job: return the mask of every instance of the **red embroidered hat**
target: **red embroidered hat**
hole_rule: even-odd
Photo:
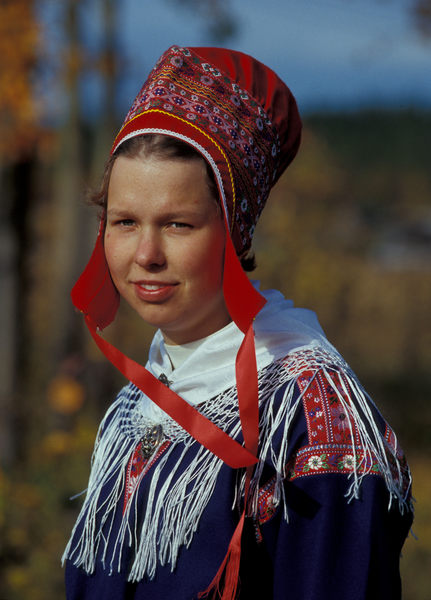
[[[112,282],[104,255],[102,222],[93,254],[87,266],[72,291],[72,300],[76,307],[84,313],[87,326],[100,349],[115,366],[199,442],[233,468],[247,468],[244,510],[220,570],[210,587],[217,586],[225,572],[224,598],[233,598],[236,587],[240,556],[241,539],[252,467],[257,461],[259,411],[257,372],[252,321],[266,301],[251,284],[237,258],[250,248],[255,226],[272,186],[296,154],[300,142],[301,122],[294,97],[286,86],[271,69],[246,54],[221,48],[180,48],[174,45],[162,55],[137,96],[115,140],[111,153],[115,152],[124,141],[133,137],[154,133],[172,136],[188,143],[198,151],[212,167],[217,184],[227,232],[224,267],[223,291],[229,314],[245,335],[236,359],[236,377],[239,409],[244,445],[232,439],[144,368],[130,359],[98,335],[97,330],[106,327],[115,317],[119,302],[119,295]]]

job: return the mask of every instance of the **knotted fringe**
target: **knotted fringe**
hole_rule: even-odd
[[[138,582],[145,577],[153,578],[158,564],[169,564],[175,569],[181,547],[190,545],[203,513],[214,490],[219,472],[223,462],[201,446],[186,468],[182,464],[187,453],[198,444],[168,416],[162,424],[166,439],[171,442],[152,467],[148,501],[144,506],[137,506],[138,481],[125,511],[120,531],[113,531],[114,514],[119,503],[123,504],[126,468],[148,422],[140,412],[141,392],[130,383],[121,393],[102,423],[92,460],[92,467],[86,499],[63,557],[92,574],[98,559],[112,571],[120,572],[124,546],[129,546],[135,558],[127,579]],[[263,480],[264,464],[271,466],[275,474],[273,505],[282,508],[284,518],[289,521],[283,483],[286,477],[290,431],[296,412],[301,409],[302,400],[319,371],[336,395],[345,414],[350,438],[349,451],[353,456],[353,466],[346,495],[348,503],[359,496],[361,483],[376,462],[389,492],[389,508],[395,500],[401,512],[411,509],[410,496],[410,474],[403,464],[395,436],[388,443],[378,428],[374,416],[375,407],[346,363],[329,345],[325,348],[315,345],[300,349],[273,363],[259,372],[260,436],[259,455],[261,459],[250,478],[244,471],[239,473],[232,509],[240,507],[241,516],[222,566],[207,592],[218,593],[222,589],[223,599],[234,597],[237,587],[243,522],[246,514],[256,516],[258,512],[259,489],[267,482]],[[201,412],[234,438],[238,439],[241,428],[235,387],[200,405]],[[165,468],[169,457],[178,444],[183,444],[181,456],[173,470]],[[298,394],[298,377],[307,377],[307,383]],[[101,489],[109,486],[108,496],[102,502]],[[112,555],[107,554],[109,541],[113,546]]]
[[[341,391],[334,380],[335,370],[323,365],[322,371],[335,392],[347,418],[354,455],[354,466],[351,476],[352,482],[345,495],[349,502],[359,497],[359,489],[363,478],[371,473],[373,460],[377,459],[380,474],[384,479],[389,493],[388,510],[390,509],[394,500],[398,501],[398,507],[402,515],[407,507],[410,511],[412,506],[409,500],[412,480],[410,472],[401,466],[398,443],[394,434],[394,447],[390,446],[377,427],[372,409],[377,410],[374,404],[350,369],[344,370],[338,380],[341,384]],[[355,424],[359,439],[356,443],[353,431],[353,423]],[[358,447],[363,451],[363,457],[358,454]],[[403,486],[405,478],[409,479],[407,485]],[[352,400],[347,403],[346,398]]]
[[[172,442],[152,466],[150,459],[137,481],[125,509],[119,531],[114,531],[113,526],[118,505],[124,503],[125,475],[130,458],[141,438],[147,422],[139,412],[139,400],[142,393],[134,386],[129,384],[123,391],[101,424],[101,434],[96,444],[92,462],[92,467],[86,499],[63,557],[69,559],[89,573],[95,572],[96,556],[110,572],[120,572],[125,545],[133,549],[134,559],[129,575],[129,581],[139,581],[146,575],[150,578],[154,577],[157,564],[170,564],[175,567],[181,547],[190,545],[203,511],[212,495],[223,462],[203,447],[199,447],[191,463],[184,469],[184,459],[195,441],[174,422],[168,418],[163,426],[167,440]],[[217,399],[208,409],[207,414],[217,419],[213,413],[218,413],[218,424],[231,431],[233,436],[238,436],[240,428],[237,411],[230,395]],[[151,465],[151,483],[145,506],[140,506],[138,515],[137,499],[140,480],[144,477]],[[179,443],[184,444],[178,461],[167,469],[166,464]],[[102,487],[109,488],[106,498],[102,501],[101,495]],[[107,555],[109,542],[114,540],[112,556]],[[82,531],[78,538],[74,540],[75,534],[81,525]]]

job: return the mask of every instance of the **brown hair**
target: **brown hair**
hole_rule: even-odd
[[[159,134],[147,134],[134,137],[123,142],[113,155],[112,154],[106,164],[100,189],[93,193],[89,197],[89,202],[105,210],[107,206],[109,183],[113,165],[117,157],[121,155],[130,158],[144,158],[154,157],[162,159],[198,159],[204,161],[207,169],[207,180],[210,191],[221,213],[218,190],[213,171],[209,164],[194,147],[181,140],[171,136]],[[250,272],[256,268],[256,263],[254,253],[250,251],[240,258],[241,264],[244,270]]]

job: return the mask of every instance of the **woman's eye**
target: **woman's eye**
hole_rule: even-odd
[[[172,222],[168,224],[170,225],[169,226],[174,228],[176,229],[189,228],[193,227],[190,224],[181,222]]]
[[[130,227],[135,225],[135,221],[132,219],[120,219],[114,222],[116,223],[113,224],[118,225],[124,227]]]

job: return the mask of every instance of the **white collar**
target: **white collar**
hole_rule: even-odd
[[[174,345],[168,344],[164,341],[164,347],[169,357],[173,370],[179,368],[191,354],[197,350],[199,346],[206,342],[209,338],[217,334],[219,332],[214,332],[208,336],[194,341],[179,345]]]
[[[232,387],[235,383],[235,359],[244,336],[235,323],[231,323],[203,340],[178,368],[174,370],[164,343],[161,331],[157,331],[152,342],[146,367],[157,377],[166,376],[172,389],[192,405],[197,405]],[[254,324],[257,367],[259,371],[275,360],[283,357],[294,350],[312,345],[329,345],[314,313],[307,309],[294,308],[292,301],[285,299],[281,293],[275,290],[261,292],[268,301],[256,318]],[[143,395],[141,408],[146,417],[155,421],[163,420],[165,413],[154,404],[147,396]]]

